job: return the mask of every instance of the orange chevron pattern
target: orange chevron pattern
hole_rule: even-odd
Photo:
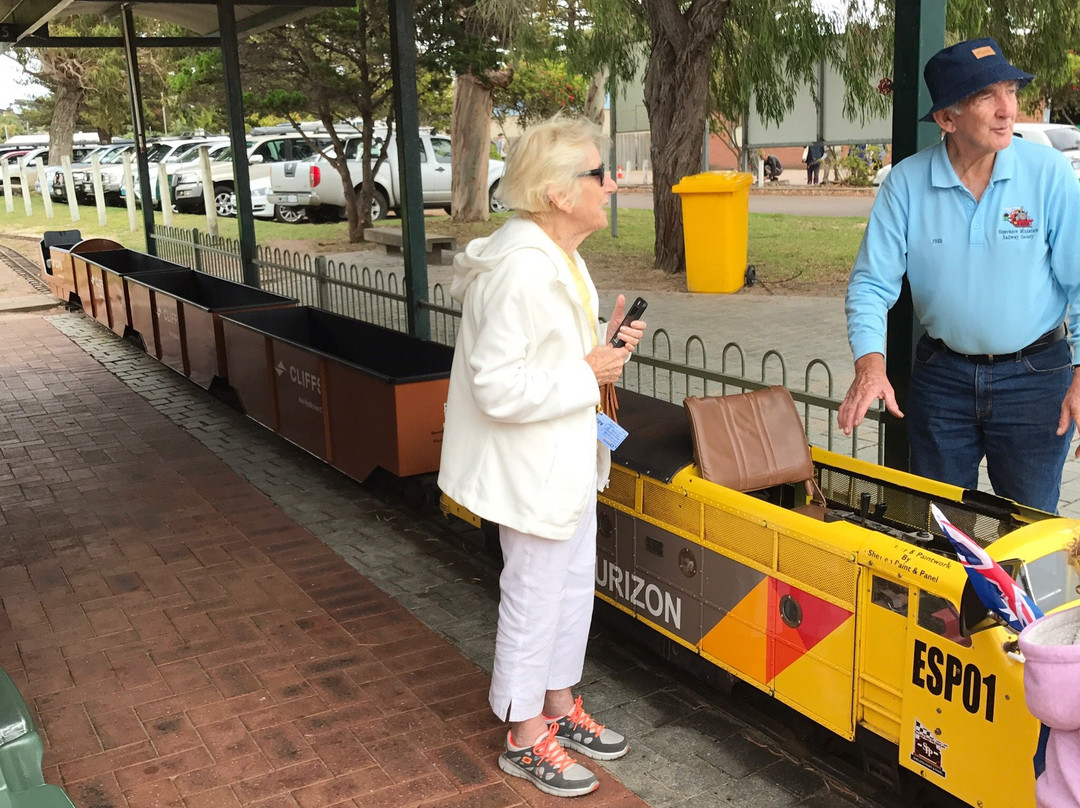
[[[768,639],[766,631],[769,611],[769,578],[764,578],[723,617],[702,639],[700,645],[701,650],[744,674],[749,678],[762,684],[767,684],[767,669],[766,664]]]
[[[851,612],[775,578],[764,578],[702,638],[700,645],[702,651],[736,669],[757,682],[768,684],[852,616]],[[780,604],[784,596],[791,596],[801,608],[802,620],[798,627],[788,626],[781,617]]]

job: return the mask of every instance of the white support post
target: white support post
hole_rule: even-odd
[[[169,186],[169,178],[164,163],[159,163],[157,167],[159,194],[159,198],[161,202],[162,218],[163,224],[167,226],[172,226],[173,222],[173,216],[171,196]]]
[[[97,154],[91,155],[91,168],[95,202],[97,208],[99,225],[104,228],[107,224],[107,214],[104,195],[99,158]]]
[[[132,162],[133,154],[129,151],[122,154],[123,166],[123,185],[129,220],[129,230],[134,233],[137,229],[137,216],[134,192],[134,186],[132,166]]]
[[[47,186],[46,181],[47,176],[44,166],[39,171],[39,177],[38,182],[41,187],[41,193],[42,201],[47,220],[52,220],[54,217],[54,212],[50,190]]]
[[[11,214],[14,210],[13,194],[10,171],[10,166],[7,161],[3,161],[2,166],[3,189],[6,211]]]
[[[218,219],[215,201],[215,193],[212,182],[210,161],[207,146],[199,146],[202,182],[202,190],[206,216],[208,232],[215,237],[219,235]]]
[[[66,156],[61,157],[62,172],[64,179],[71,221],[74,222],[80,221],[81,216],[77,201],[72,173],[71,162],[70,157]]]
[[[25,213],[29,218],[33,213],[32,201],[30,197],[29,176],[28,167],[21,157],[19,163],[21,179],[21,188],[24,204]]]

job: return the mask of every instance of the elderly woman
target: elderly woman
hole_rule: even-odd
[[[646,325],[639,320],[620,327],[626,300],[619,294],[609,325],[599,323],[597,293],[577,248],[589,234],[607,225],[605,202],[617,188],[601,162],[602,133],[592,122],[557,118],[529,128],[511,149],[499,192],[501,199],[518,213],[490,237],[473,240],[456,259],[451,294],[463,307],[451,375],[439,483],[449,497],[498,526],[504,562],[490,702],[496,715],[511,726],[499,765],[506,773],[529,780],[546,793],[564,797],[589,793],[599,785],[596,776],[567,755],[564,746],[598,760],[614,759],[627,753],[626,738],[592,720],[570,690],[581,679],[593,604],[597,491],[607,486],[610,452],[597,438],[601,387],[616,381]],[[616,335],[626,343],[623,348],[610,345]]]

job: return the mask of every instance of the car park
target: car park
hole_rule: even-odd
[[[72,183],[75,187],[76,199],[80,202],[93,202],[94,198],[92,167],[92,158],[96,155],[101,168],[103,192],[106,202],[110,201],[110,194],[105,181],[105,167],[109,165],[122,165],[122,154],[133,151],[134,145],[130,143],[115,143],[97,147],[77,162],[73,162],[71,166]],[[67,197],[67,188],[62,166],[47,166],[44,172],[44,184],[54,201],[65,201]]]
[[[314,152],[310,144],[298,132],[276,134],[252,135],[247,138],[247,157],[249,164],[249,177],[254,192],[256,180],[269,179],[272,165],[285,161],[294,161],[309,157]],[[202,168],[196,162],[188,166],[173,168],[172,184],[174,204],[178,210],[188,212],[203,212]],[[211,180],[214,190],[214,197],[218,215],[231,217],[236,213],[234,168],[230,158],[223,158],[211,165]],[[287,217],[283,221],[299,221],[296,214],[290,215],[283,212],[284,206],[277,206],[277,213]],[[319,145],[325,144],[325,138],[320,136],[314,141]]]
[[[345,191],[338,172],[321,153],[301,162],[282,163],[271,168],[271,201],[279,205],[292,205],[306,209],[312,221],[343,218],[345,209]],[[424,206],[450,208],[452,155],[450,137],[421,130],[419,159]],[[391,210],[399,210],[401,197],[396,152],[396,137],[390,135],[387,158],[379,164],[376,173],[371,215],[373,220],[385,218]],[[360,158],[362,139],[357,136],[349,136],[344,144],[351,180],[350,192],[357,192],[363,176],[363,164]],[[488,189],[489,203],[493,212],[507,210],[496,195],[505,165],[503,161],[491,159],[488,165]],[[381,151],[386,132],[377,130],[370,161]]]
[[[209,138],[202,137],[162,140],[155,143],[147,149],[148,176],[150,181],[151,199],[154,208],[159,207],[160,203],[159,197],[160,191],[158,176],[159,167],[163,167],[167,174],[181,164],[180,162],[186,155],[197,154],[199,146],[228,142],[223,137]],[[141,188],[138,168],[133,166],[134,189],[136,201],[141,204]],[[120,189],[121,197],[125,194],[124,189]]]

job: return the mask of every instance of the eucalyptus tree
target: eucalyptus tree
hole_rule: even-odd
[[[107,57],[104,50],[64,47],[52,48],[18,49],[16,58],[30,77],[49,91],[49,96],[41,101],[41,105],[51,109],[50,131],[50,158],[56,163],[63,156],[71,156],[75,130],[88,96],[92,92],[100,93],[109,91],[107,74],[98,68]],[[118,36],[119,32],[116,26],[105,22],[102,17],[95,15],[83,15],[50,22],[50,32],[55,36]],[[106,86],[99,87],[98,80]]]
[[[322,154],[340,176],[345,193],[349,241],[362,241],[364,228],[371,225],[371,208],[374,191],[374,174],[378,166],[363,157],[372,153],[377,122],[389,119],[392,85],[387,4],[379,0],[361,0],[356,7],[333,9],[248,39],[242,46],[246,83],[255,89],[244,98],[250,108],[285,116],[313,147],[320,148],[300,126],[302,120],[314,115],[321,121],[332,146]],[[338,131],[340,121],[360,119],[362,182],[353,194],[347,192],[353,185],[342,133]],[[385,160],[386,136],[379,158]]]
[[[489,125],[493,110],[495,90],[509,86],[514,73],[506,64],[509,23],[497,14],[491,14],[476,0],[427,0],[416,7],[418,50],[440,69],[454,76],[454,91],[451,130],[452,153],[451,206],[453,220],[459,222],[485,221],[489,216],[488,183]]]
[[[1039,0],[987,3],[982,0],[949,0],[946,9],[946,46],[971,38],[992,37],[998,42],[1007,58],[1015,65],[1035,75],[1035,79],[1020,97],[1022,107],[1029,112],[1038,112],[1059,93],[1076,81],[1076,63],[1073,51],[1080,45],[1080,6],[1073,0]],[[845,80],[845,112],[849,113],[881,103],[882,92],[888,92],[888,78],[892,73],[895,19],[893,0],[848,0],[847,7],[840,11],[833,24],[840,34],[834,40],[849,58],[833,62]]]

